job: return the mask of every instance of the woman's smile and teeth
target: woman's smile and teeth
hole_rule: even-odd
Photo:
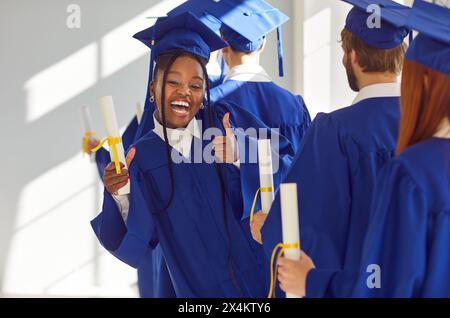
[[[191,107],[190,103],[184,100],[177,100],[170,102],[170,108],[175,115],[181,117],[185,117],[189,115]]]

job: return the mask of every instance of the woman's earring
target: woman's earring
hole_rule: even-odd
[[[151,103],[154,103],[155,99],[154,96],[151,96],[149,100],[150,100]]]
[[[203,103],[200,104],[200,109],[204,109],[205,107]]]

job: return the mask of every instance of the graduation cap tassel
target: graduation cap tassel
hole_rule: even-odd
[[[151,55],[150,62],[150,71],[149,82],[153,80],[153,71],[155,59],[155,35],[153,31],[153,33],[150,41],[151,48],[150,57]]]
[[[277,276],[277,272],[278,262],[280,258],[281,257],[282,257],[286,249],[296,249],[300,248],[300,244],[297,242],[295,243],[280,243],[276,245],[272,252],[270,263],[270,283],[269,292],[267,298],[276,298],[275,289],[276,291]]]
[[[109,136],[108,136],[101,141],[99,145],[91,150],[94,154],[96,152],[101,148],[102,148],[105,143],[108,143],[113,155],[113,160],[115,164],[115,167],[117,175],[120,175],[122,170],[121,169],[119,156],[117,146],[118,145],[122,143],[121,137]]]
[[[147,88],[146,86],[147,91],[145,103],[144,107],[144,111],[150,109],[151,105],[152,102],[150,101],[151,95],[149,87],[152,80],[153,80],[153,76],[155,59],[155,46],[154,48],[155,42],[155,34],[153,33],[151,38],[150,41],[150,55],[149,72],[148,79],[149,77]],[[137,131],[140,132],[140,129]]]
[[[252,222],[254,218],[254,212],[259,192],[260,193],[273,193],[274,191],[272,187],[260,187],[256,192],[253,200],[251,209],[250,214],[250,222]]]
[[[219,83],[222,83],[225,77],[225,60],[222,54],[221,57],[221,63],[220,61],[221,72],[220,76]]]
[[[282,37],[282,33],[281,26],[277,28],[277,43],[278,51],[279,69],[279,76],[282,77],[284,76],[283,59]]]

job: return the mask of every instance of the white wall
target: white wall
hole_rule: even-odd
[[[341,30],[344,26],[346,16],[351,6],[338,0],[303,0],[275,1],[267,1],[278,7],[291,18],[283,27],[285,60],[285,78],[278,78],[278,70],[276,44],[276,31],[269,36],[268,44],[263,56],[262,62],[275,82],[288,89],[303,96],[313,118],[319,112],[329,112],[350,105],[355,95],[348,85],[346,74],[342,62],[343,53],[339,42]]]
[[[331,0],[312,1],[304,1],[303,24],[304,37],[303,41],[304,83],[304,94],[313,118],[319,112],[328,112],[351,104],[355,94],[351,90],[348,85],[346,74],[342,62],[343,52],[339,43],[340,37],[340,33],[345,23],[345,18],[349,10],[350,6],[340,1]]]

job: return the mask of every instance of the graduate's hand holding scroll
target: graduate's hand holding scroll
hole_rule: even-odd
[[[231,127],[229,122],[229,118],[230,114],[226,113],[223,118],[223,125],[226,132],[226,136],[218,136],[214,138],[213,143],[213,148],[215,151],[215,155],[219,162],[226,163],[234,163],[239,159],[238,146],[236,138],[232,128]]]
[[[126,166],[122,163],[121,164],[122,171],[120,175],[116,174],[115,163],[111,162],[105,167],[103,179],[106,190],[111,194],[116,194],[118,190],[125,186],[129,180],[129,174],[127,169],[122,169]],[[131,148],[128,152],[126,159],[126,164],[129,168],[136,153],[135,148]]]
[[[296,261],[290,260],[282,256],[278,261],[278,280],[280,284],[280,287],[284,292],[289,293],[303,297],[306,295],[306,279],[308,274],[311,269],[316,268],[312,260],[308,255],[301,251],[300,260]]]
[[[85,153],[89,154],[89,155],[93,153],[92,150],[93,149],[97,147],[100,143],[100,140],[92,137],[90,137],[87,142],[86,149],[84,149]],[[84,138],[83,138],[82,142],[84,146],[84,142],[85,144]]]
[[[252,236],[254,240],[260,244],[262,244],[262,241],[261,230],[268,215],[267,213],[263,213],[261,210],[254,215],[253,219],[250,223],[250,227]]]

